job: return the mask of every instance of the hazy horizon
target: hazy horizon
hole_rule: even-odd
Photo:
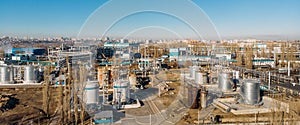
[[[72,0],[61,1],[57,0],[47,1],[27,0],[29,1],[15,0],[2,0],[0,3],[0,17],[2,17],[0,21],[0,36],[45,38],[52,37],[77,37],[83,27],[90,17],[95,16],[91,14],[98,12],[100,7],[107,6],[111,3],[115,2],[114,6],[106,10],[105,17],[101,16],[99,24],[107,23],[108,19],[113,17],[114,13],[122,11],[127,8],[134,8],[137,6],[148,6],[143,3],[132,3],[128,2],[127,5],[116,5],[123,2],[116,0],[86,1]],[[193,4],[204,14],[193,18],[201,18],[205,15],[215,28],[221,39],[249,39],[249,38],[265,40],[299,40],[300,38],[300,9],[297,5],[300,5],[300,1],[296,0],[263,0],[245,0],[241,1],[235,0],[228,0],[224,1],[216,0],[192,0]],[[181,18],[175,18],[169,15],[163,13],[151,12],[143,12],[122,19],[106,32],[105,36],[123,38],[165,39],[201,39],[218,39],[213,34],[211,38],[206,36],[210,36],[210,34],[205,34],[206,26],[200,34],[204,34],[203,38],[198,36]],[[189,10],[177,8],[175,6],[165,5],[166,0],[163,0],[161,7],[175,10],[186,15],[195,16],[190,14]],[[101,34],[88,33],[85,37],[96,38],[101,37]]]

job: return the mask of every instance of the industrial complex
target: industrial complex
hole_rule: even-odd
[[[252,124],[300,124],[300,110],[299,106],[300,86],[300,41],[279,41],[248,39],[244,40],[224,40],[220,41],[192,40],[136,40],[107,38],[103,39],[74,39],[70,38],[36,39],[23,39],[8,37],[0,37],[0,124],[131,124]]]

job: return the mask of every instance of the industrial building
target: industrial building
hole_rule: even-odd
[[[43,113],[32,113],[32,117],[25,120],[17,117],[14,123],[37,123],[40,119],[41,123],[51,122],[55,124],[77,124],[81,123],[98,124],[124,123],[129,119],[142,120],[151,117],[153,124],[163,124],[167,122],[194,124],[221,124],[258,123],[275,124],[283,122],[267,117],[281,113],[284,123],[298,123],[300,110],[292,106],[297,104],[300,93],[300,74],[299,42],[294,41],[286,42],[279,42],[261,41],[245,43],[215,42],[210,43],[195,40],[177,41],[169,43],[156,43],[152,41],[147,44],[135,43],[130,43],[130,40],[108,40],[100,41],[98,45],[87,45],[80,41],[69,44],[53,43],[52,47],[23,48],[19,47],[3,53],[1,57],[0,76],[0,84],[1,94],[5,95],[5,99],[13,99],[13,94],[17,93],[19,100],[24,100],[20,93],[24,94],[25,89],[31,90],[42,95],[37,102],[33,102],[32,107],[38,107]],[[10,109],[4,98],[1,102],[1,110],[7,117],[14,108]],[[199,117],[195,118],[195,111],[199,113]],[[14,105],[20,108],[20,103]],[[249,121],[242,120],[249,118]]]

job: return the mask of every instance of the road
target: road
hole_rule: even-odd
[[[161,124],[166,125],[170,124],[171,125],[176,124],[184,115],[189,109],[189,107],[186,107],[183,103],[183,95],[178,95],[176,99],[171,103],[171,105],[163,109],[161,107],[162,104],[156,99],[158,95],[158,85],[164,81],[165,80],[161,80],[156,77],[153,81],[153,88],[149,88],[142,90],[137,90],[135,93],[136,97],[144,102],[145,106],[148,106],[148,113],[152,115],[140,116],[136,116],[128,114],[125,115],[125,118],[122,118],[120,124],[125,125],[133,125],[137,124],[142,125],[150,125],[148,124],[155,125],[159,125]],[[181,94],[183,90],[183,86],[179,86],[182,88],[180,88],[178,93]]]

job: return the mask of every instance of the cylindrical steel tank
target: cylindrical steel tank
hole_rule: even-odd
[[[203,84],[203,82],[202,73],[200,72],[196,72],[195,77],[195,83],[198,84]]]
[[[24,83],[35,83],[36,81],[36,74],[34,68],[34,66],[30,65],[26,66],[25,65],[24,72]]]
[[[14,78],[18,76],[18,68],[16,67],[14,67],[13,70],[14,74],[13,72],[14,75]]]
[[[130,94],[129,81],[127,80],[119,80],[115,82],[114,81],[113,90],[113,102],[116,103],[120,104],[121,103],[125,103],[129,101],[130,99]]]
[[[1,77],[0,82],[3,84],[8,84],[10,81],[9,75],[10,75],[8,71],[8,69],[5,65],[4,67],[0,67],[0,73]]]
[[[262,99],[260,93],[260,84],[258,80],[250,79],[245,79],[247,80],[243,80],[240,90],[240,94],[242,98],[242,102],[246,104],[249,104],[254,105],[260,103]]]
[[[99,86],[98,81],[87,81],[85,87],[84,100],[86,104],[98,104],[99,102]]]
[[[230,72],[221,72],[218,77],[218,83],[219,81],[218,86],[218,88],[222,90],[223,91],[232,91],[232,82],[233,84],[232,80],[232,76]]]
[[[195,80],[196,84],[207,84],[208,82],[208,77],[206,72],[196,72],[195,75]]]
[[[14,70],[15,68],[11,66],[9,69],[9,75],[10,79],[9,79],[12,84],[14,81]]]
[[[196,74],[199,70],[199,67],[198,66],[194,66],[193,65],[192,70],[191,74],[192,72],[191,78],[194,79],[195,79],[196,75]]]

